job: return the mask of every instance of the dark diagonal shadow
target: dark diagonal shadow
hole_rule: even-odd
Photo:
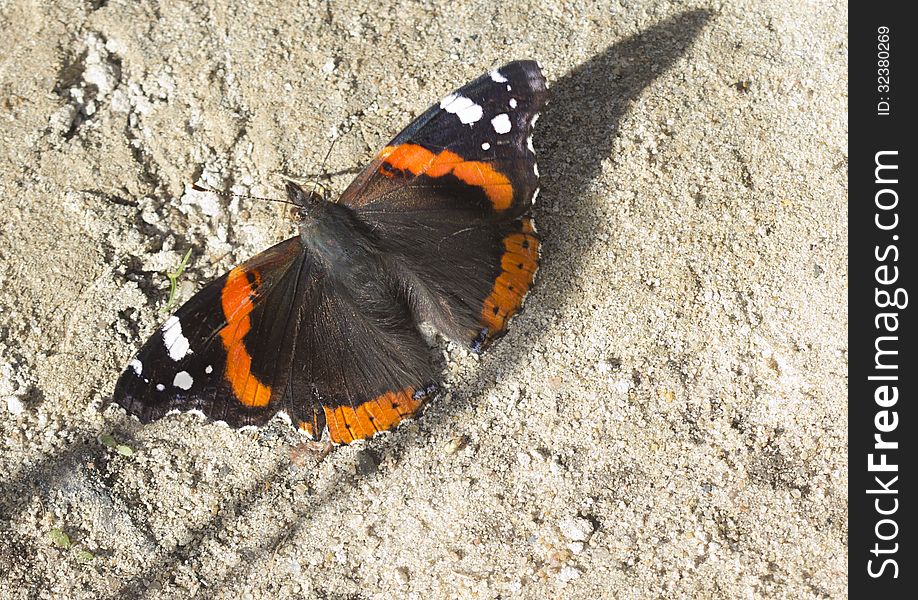
[[[280,452],[279,460],[272,469],[222,501],[218,515],[192,530],[190,539],[185,544],[170,549],[162,548],[162,554],[148,562],[141,574],[132,577],[105,600],[157,599],[166,594],[163,588],[172,584],[180,568],[194,565],[203,559],[209,542],[216,540],[221,544],[222,532],[264,511],[276,510],[277,488],[289,483],[290,457]],[[226,569],[220,576],[209,577],[193,595],[202,599],[225,597],[227,590],[246,581],[248,574],[261,567],[289,543],[295,543],[299,535],[308,532],[314,514],[328,503],[352,495],[360,484],[361,475],[354,475],[357,457],[352,455],[352,464],[342,460],[330,474],[322,478],[306,476],[310,483],[308,496],[301,499],[303,504],[296,511],[296,517],[289,521],[280,521],[269,531],[251,541],[244,539],[234,545],[233,551],[244,558],[236,567]]]
[[[273,484],[281,479],[285,464],[282,457],[272,469],[243,488],[236,489],[231,496],[221,501],[219,510],[216,516],[190,531],[190,537],[186,542],[169,549],[161,548],[163,554],[147,562],[143,574],[132,578],[123,585],[115,594],[108,596],[111,600],[120,599],[126,600],[159,598],[164,594],[163,589],[176,574],[177,569],[184,564],[202,555],[204,549],[210,541],[220,538],[221,532],[227,530],[235,523],[243,519],[253,510],[264,509],[265,501],[271,497]]]
[[[536,285],[526,304],[548,311],[560,308],[570,301],[579,303],[577,279],[602,228],[597,226],[604,218],[601,205],[588,199],[590,184],[599,176],[603,162],[609,159],[624,116],[639,96],[680,59],[713,16],[709,11],[695,10],[682,13],[627,39],[617,42],[557,80],[550,82],[550,99],[534,135],[542,179],[542,191],[535,209],[535,219],[543,238],[541,267]],[[507,367],[524,360],[529,348],[510,343],[514,337],[512,332],[482,359],[479,387],[491,385]],[[458,397],[451,404],[425,415],[427,427],[433,429],[461,408],[457,403],[468,401]],[[526,327],[526,313],[516,320],[515,327]],[[532,325],[529,331],[538,336],[546,335]],[[553,306],[545,306],[546,298],[551,298]],[[477,396],[488,391],[477,389]]]
[[[609,158],[622,118],[636,98],[682,56],[713,15],[706,11],[688,11],[661,23],[635,36],[614,44],[601,53],[551,84],[551,100],[542,117],[535,137],[543,183],[540,201],[563,213],[582,202],[589,185],[598,176],[603,161]],[[554,293],[545,295],[567,300],[576,292],[574,277],[580,270],[598,234],[590,219],[598,220],[600,207],[580,205],[576,212],[587,217],[574,220],[536,211],[536,219],[545,235],[541,279],[529,302],[541,302],[539,288],[551,288]],[[250,547],[257,552],[274,552],[307,531],[310,525],[308,514],[301,513],[298,521],[279,527],[276,534]],[[480,381],[493,382],[502,364],[513,364],[523,358],[525,349],[501,342],[495,349],[497,361],[484,361]],[[349,479],[338,485],[331,483],[309,504],[312,513],[324,502],[334,502],[352,493],[360,480]],[[403,452],[408,441],[398,431],[371,444],[381,454]],[[459,407],[455,399],[451,405],[424,415],[426,428],[435,428]],[[255,561],[226,576],[242,582],[260,562]],[[553,240],[577,240],[575,244],[558,243]]]

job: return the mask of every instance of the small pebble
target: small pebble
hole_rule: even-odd
[[[377,472],[379,461],[375,453],[369,450],[364,450],[358,453],[357,458],[356,470],[359,475],[367,476]]]
[[[551,462],[549,466],[549,470],[551,473],[556,475],[564,472],[564,466],[560,462],[557,457],[553,457]]]
[[[17,416],[23,413],[25,408],[23,403],[18,397],[14,396],[9,396],[6,400],[7,408],[8,412],[12,414]]]
[[[408,583],[410,579],[410,576],[407,568],[403,567],[396,568],[396,579],[400,585],[404,585]]]
[[[557,575],[558,580],[563,583],[567,583],[577,579],[581,576],[581,572],[577,569],[571,566],[566,566],[561,568]]]
[[[467,439],[465,435],[460,435],[452,438],[446,442],[444,449],[447,455],[451,455],[463,449],[467,444]]]
[[[559,521],[558,526],[563,536],[569,540],[579,542],[586,542],[593,533],[593,525],[589,520],[578,517],[565,517]]]

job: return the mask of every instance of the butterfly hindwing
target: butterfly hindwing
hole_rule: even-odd
[[[369,276],[361,283],[322,273],[311,279],[301,301],[301,315],[296,321],[296,348],[292,356],[290,385],[288,395],[300,427],[315,439],[320,437],[323,426],[327,426],[329,439],[335,443],[349,443],[388,430],[416,412],[435,389],[440,369],[433,360],[431,351],[415,325],[408,301],[398,290],[397,285],[385,275]],[[321,412],[303,414],[304,399],[312,399]]]
[[[442,334],[479,352],[506,331],[509,321],[520,309],[534,281],[538,267],[540,242],[531,217],[525,216],[506,221],[484,219],[468,214],[453,219],[444,213],[422,214],[410,217],[385,213],[363,215],[382,235],[386,250],[403,271],[402,279],[411,286],[418,317],[432,323]]]

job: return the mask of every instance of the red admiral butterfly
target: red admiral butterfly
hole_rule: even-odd
[[[203,288],[176,312],[143,346],[116,383],[114,400],[145,423],[175,411],[196,410],[236,427],[262,424],[282,412],[314,440],[326,437],[335,445],[371,437],[411,416],[435,393],[440,371],[418,326],[425,322],[445,337],[482,352],[507,329],[509,319],[520,310],[538,269],[539,242],[529,210],[540,189],[531,133],[547,95],[547,84],[536,62],[519,60],[494,70],[440,100],[391,141],[344,192],[336,204],[289,183],[287,197],[299,207],[299,235],[271,247]]]

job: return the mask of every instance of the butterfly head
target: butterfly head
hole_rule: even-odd
[[[316,205],[325,201],[324,197],[314,191],[306,192],[301,186],[289,180],[286,185],[288,200],[298,206],[303,213],[308,213],[310,209]]]

